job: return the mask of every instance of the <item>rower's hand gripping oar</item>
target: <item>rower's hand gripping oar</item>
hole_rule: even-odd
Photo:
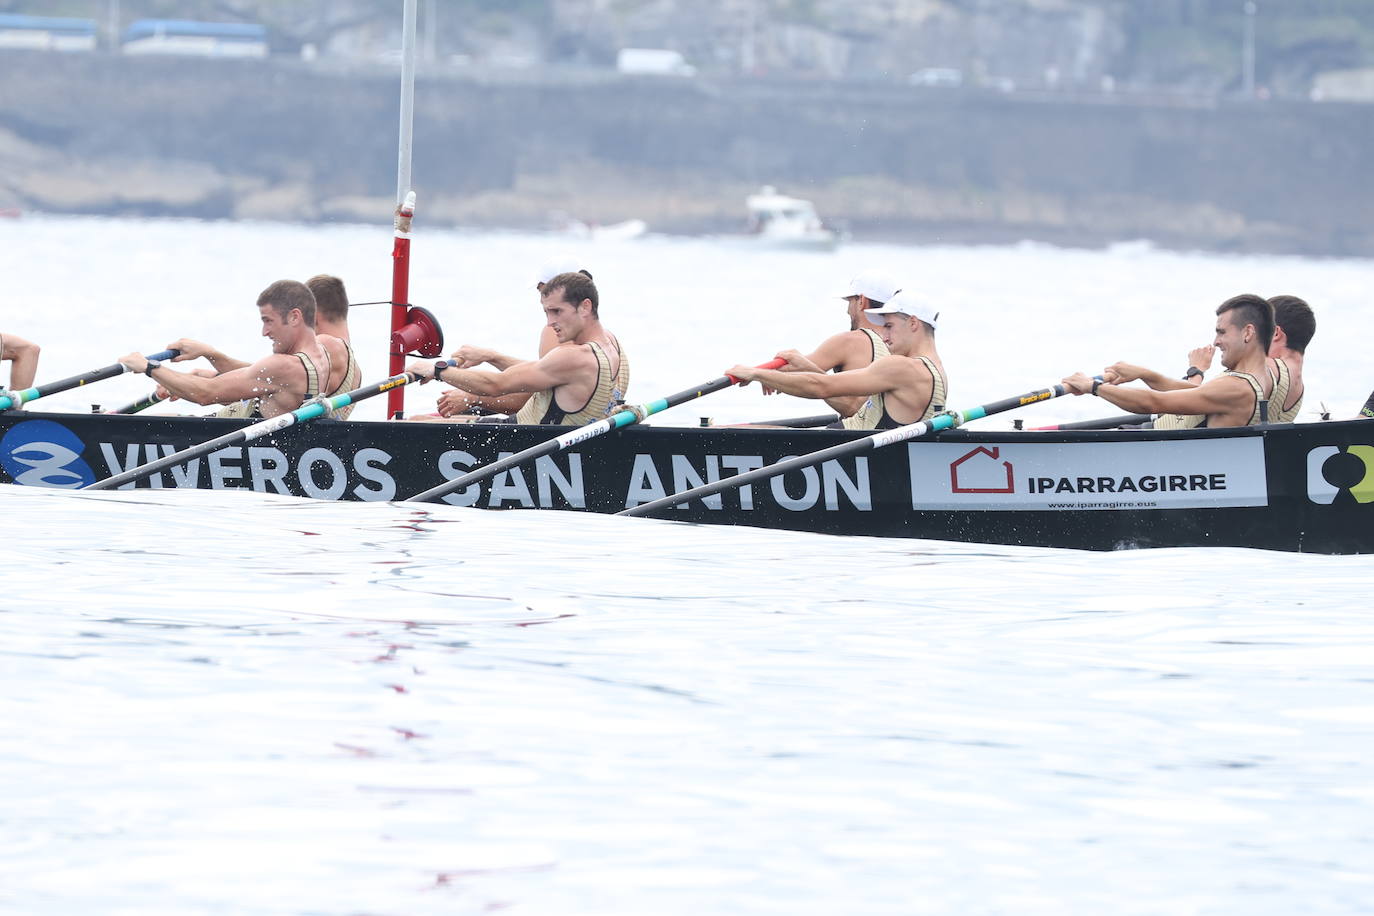
[[[431,502],[516,466],[530,462],[542,456],[563,450],[616,429],[637,423],[652,415],[667,409],[740,383],[739,379],[727,374],[696,387],[632,408],[625,408],[610,417],[590,423],[497,461],[472,470],[463,475],[410,497],[406,501]],[[757,367],[767,369],[777,369],[785,365],[785,360],[777,358]]]
[[[132,370],[120,363],[109,366],[36,387],[6,393],[0,396],[0,410],[9,409],[48,395],[65,391],[121,375]],[[181,352],[175,349],[170,349],[151,355],[147,358],[157,360],[170,360]]]
[[[1070,392],[1066,386],[1060,384],[960,412],[950,411],[932,418],[800,456],[784,460],[760,469],[722,479],[718,481],[621,511],[617,515],[639,517],[694,500],[701,499],[729,489],[764,480],[833,459],[876,449],[959,426],[965,423],[998,413],[1059,397]]]
[[[300,423],[304,423],[367,398],[390,391],[415,380],[417,377],[406,372],[380,382],[358,388],[335,396],[312,399],[293,411],[257,423],[153,461],[89,485],[83,489],[98,490],[112,489],[150,476],[172,466],[179,465],[224,447],[251,441]]]

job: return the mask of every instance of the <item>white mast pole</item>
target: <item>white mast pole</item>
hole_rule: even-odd
[[[396,202],[398,206],[404,205],[406,195],[411,189],[411,172],[416,44],[417,0],[404,0],[402,47],[402,79],[400,103],[400,125],[398,159],[398,185]]]
[[[392,334],[388,372],[394,377],[402,371],[407,350],[401,331],[406,325],[409,311],[409,275],[411,222],[414,214],[415,196],[411,187],[411,181],[417,6],[417,0],[404,0],[402,48],[402,76],[398,160],[397,198],[394,225],[393,272],[391,330]],[[404,390],[400,386],[388,393],[388,417],[398,417],[404,405]]]

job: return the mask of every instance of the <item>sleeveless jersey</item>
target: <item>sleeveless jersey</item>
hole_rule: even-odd
[[[1284,408],[1292,389],[1292,375],[1291,370],[1283,359],[1277,358],[1272,361],[1276,370],[1269,372],[1274,383],[1269,400],[1270,406],[1270,422],[1279,423],[1292,423],[1300,411],[1303,399],[1301,395],[1291,408]]]
[[[874,416],[886,416],[881,394],[871,397],[854,415],[842,419],[840,423],[841,428],[852,429],[871,429],[876,427],[871,424],[867,424],[867,419],[859,419],[868,412],[874,412]],[[870,364],[880,358],[890,355],[890,350],[879,334],[868,328],[859,328],[869,338],[871,349]]]
[[[599,343],[591,342],[586,345],[591,349],[598,362],[596,387],[586,403],[576,411],[568,412],[558,405],[555,398],[556,388],[533,393],[529,400],[516,415],[516,422],[522,424],[580,426],[608,416],[615,412],[623,401],[625,392],[621,384],[628,385],[628,372],[623,350],[620,354],[621,360],[620,371],[612,376],[609,359]]]
[[[1252,374],[1226,370],[1221,375],[1241,378],[1251,386],[1255,397],[1255,407],[1249,420],[1245,425],[1256,425],[1268,421],[1269,401],[1264,398],[1262,386]],[[1207,425],[1205,415],[1174,415],[1167,414],[1156,417],[1152,428],[1159,429],[1180,429],[1203,428]]]
[[[898,422],[887,413],[883,394],[877,394],[870,397],[859,411],[845,422],[844,428],[865,430],[878,429],[894,429],[907,424]],[[945,409],[947,386],[946,380],[934,362],[925,356],[915,358],[922,363],[932,375],[932,391],[925,410],[921,416],[910,422],[930,419]],[[847,421],[855,421],[852,425]]]
[[[260,398],[251,398],[221,408],[211,415],[215,417],[257,419],[263,419]],[[354,389],[360,384],[361,372],[351,348],[347,342],[343,342],[348,356],[348,363],[344,377],[336,388],[326,396],[334,396]],[[320,375],[315,365],[303,351],[292,354],[299,359],[306,375],[307,385],[302,404],[320,395]],[[353,404],[337,411],[329,411],[326,415],[345,420],[352,411]],[[326,358],[326,380],[333,362],[326,347],[321,346]]]

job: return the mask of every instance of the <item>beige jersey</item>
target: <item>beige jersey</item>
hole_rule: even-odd
[[[1301,409],[1303,397],[1299,397],[1292,407],[1285,409],[1284,405],[1291,394],[1293,381],[1291,369],[1283,359],[1277,358],[1272,361],[1274,369],[1270,373],[1273,383],[1273,388],[1269,399],[1270,409],[1269,423],[1293,423]]]
[[[1238,377],[1246,381],[1252,388],[1255,398],[1255,406],[1250,419],[1246,425],[1257,425],[1266,421],[1269,403],[1264,397],[1262,385],[1252,374],[1227,370],[1221,375]],[[1182,429],[1199,428],[1205,426],[1206,415],[1172,415],[1167,414],[1156,417],[1153,425],[1154,429]]]
[[[894,420],[887,412],[883,393],[871,396],[854,416],[846,419],[843,424],[846,429],[870,430],[877,429],[893,429],[906,424]],[[946,379],[932,359],[922,356],[915,358],[925,366],[932,376],[932,390],[925,409],[921,416],[909,422],[916,422],[930,419],[945,409],[947,386]]]
[[[557,388],[535,392],[517,414],[516,421],[521,424],[581,426],[606,417],[616,412],[623,402],[625,392],[620,384],[628,385],[628,372],[623,350],[620,354],[620,371],[612,375],[609,358],[599,343],[591,342],[586,345],[592,350],[598,363],[596,387],[586,403],[576,411],[568,412],[558,405],[555,398]]]
[[[221,408],[211,415],[217,417],[259,419],[263,417],[260,398],[251,398]],[[292,354],[299,359],[306,376],[307,384],[302,404],[320,396],[320,373],[311,359],[303,351]],[[361,370],[348,343],[343,341],[348,357],[348,365],[343,378],[337,387],[326,396],[332,397],[357,388],[361,378]],[[329,411],[326,415],[345,420],[352,411],[354,404],[336,411]],[[326,369],[324,376],[327,381],[333,363],[327,347],[320,346],[326,357]]]
[[[841,426],[847,429],[873,429],[878,417],[886,416],[881,393],[871,397],[854,415],[842,419]],[[869,338],[871,349],[870,364],[880,358],[890,355],[890,350],[879,334],[868,328],[859,328]],[[868,422],[872,416],[872,423]]]

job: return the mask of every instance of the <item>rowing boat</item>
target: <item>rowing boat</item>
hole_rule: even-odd
[[[1337,554],[1374,553],[1374,422],[1346,421],[1220,430],[1003,431],[949,430],[937,436],[835,460],[664,511],[663,518],[816,532],[1106,550],[1137,547],[1232,546]],[[401,500],[563,432],[551,427],[340,421],[325,419],[212,453],[139,482],[138,487],[254,490],[323,500]],[[509,470],[444,498],[456,506],[615,512],[796,455],[817,451],[861,435],[847,430],[660,427],[631,427]],[[195,417],[91,415],[8,411],[0,414],[0,483],[75,489],[241,427],[246,421]]]

